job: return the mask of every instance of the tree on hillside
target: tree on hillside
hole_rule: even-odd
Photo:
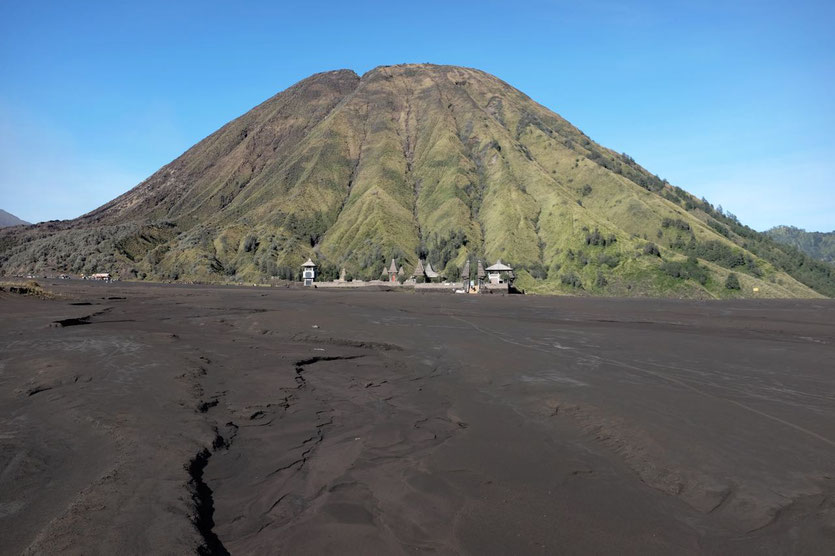
[[[645,245],[642,252],[646,255],[652,255],[660,257],[661,256],[660,252],[658,248],[655,244],[650,242]]]

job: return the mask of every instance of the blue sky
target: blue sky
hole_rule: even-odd
[[[30,221],[76,217],[124,192],[226,122],[311,73],[347,67],[361,73],[384,63],[428,62],[476,67],[494,74],[569,120],[600,144],[627,153],[656,174],[729,210],[757,230],[784,223],[827,232],[835,227],[835,2],[788,1],[528,2],[267,2],[1,2],[0,7],[0,207]]]

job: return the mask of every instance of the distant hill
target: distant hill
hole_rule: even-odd
[[[23,225],[28,225],[29,223],[20,219],[17,217],[1,209],[0,210],[0,228],[12,226]]]
[[[600,146],[566,120],[494,76],[471,68],[423,64],[378,67],[361,76],[348,69],[315,74],[273,97],[217,130],[128,192],[80,218],[0,232],[0,272],[112,272],[124,278],[254,282],[273,276],[296,278],[301,263],[312,257],[324,278],[336,277],[341,267],[356,278],[377,279],[393,258],[409,272],[424,258],[442,275],[455,280],[466,260],[503,261],[517,269],[517,287],[529,292],[624,296],[669,296],[698,298],[835,296],[835,268],[776,242],[643,168],[632,157]]]
[[[803,229],[791,226],[778,226],[764,232],[776,241],[780,243],[794,247],[816,259],[830,263],[835,263],[835,231],[829,232],[808,232]]]

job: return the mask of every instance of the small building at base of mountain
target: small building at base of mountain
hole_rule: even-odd
[[[513,268],[505,264],[500,259],[494,264],[486,269],[488,281],[491,284],[497,285],[507,283],[513,278]]]
[[[309,259],[302,265],[302,279],[305,286],[312,286],[314,282],[315,278],[315,272],[316,264],[311,261],[313,260]]]
[[[433,270],[429,261],[424,262],[422,259],[419,259],[411,278],[416,281],[421,282],[428,282],[441,277],[438,273]]]

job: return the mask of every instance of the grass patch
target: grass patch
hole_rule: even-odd
[[[17,295],[41,298],[42,299],[53,299],[57,297],[55,293],[45,290],[40,284],[35,281],[28,281],[26,282],[0,282],[0,293],[7,293]]]

